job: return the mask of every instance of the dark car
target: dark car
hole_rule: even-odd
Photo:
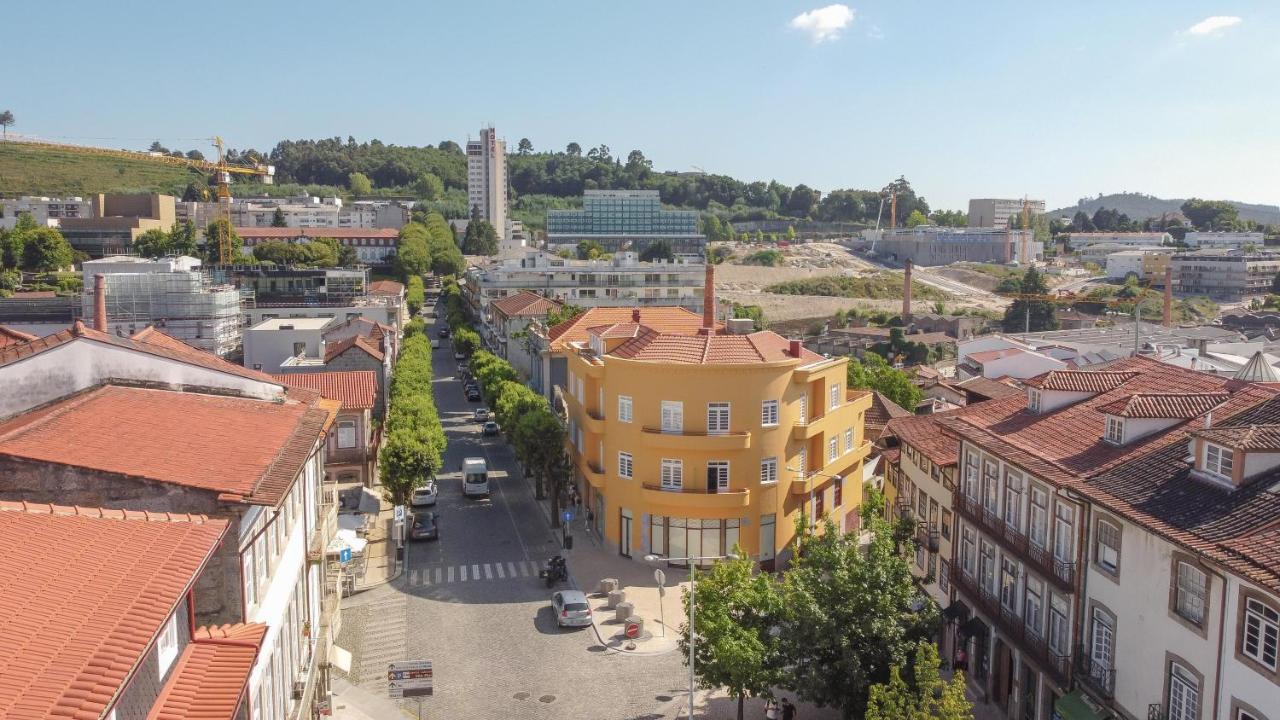
[[[449,338],[450,334],[448,327],[442,326],[438,331],[438,337],[443,338]]]
[[[479,390],[475,388],[467,389],[466,395],[466,399],[471,402],[478,402],[482,400],[481,394]]]
[[[409,533],[411,539],[418,540],[437,540],[439,537],[439,528],[437,520],[437,514],[433,512],[420,512],[414,514]]]

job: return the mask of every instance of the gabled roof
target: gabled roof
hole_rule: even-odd
[[[238,624],[198,628],[176,663],[168,679],[147,716],[147,720],[233,720],[245,694],[251,673],[268,626],[258,623]]]
[[[345,331],[349,331],[373,341],[375,345],[382,347],[384,338],[395,333],[393,328],[383,323],[363,316],[356,316],[324,331],[322,336],[326,339],[341,334]]]
[[[602,307],[590,308],[578,316],[564,321],[548,329],[548,336],[553,350],[562,349],[567,343],[586,341],[588,328],[618,323],[638,322],[659,332],[671,334],[695,334],[701,329],[703,320],[701,315],[680,307],[661,307],[638,308],[618,307]],[[718,322],[717,329],[723,326]],[[638,320],[633,316],[639,314]]]
[[[343,410],[370,409],[374,407],[377,393],[377,372],[370,370],[361,371],[339,371],[308,373],[276,374],[272,376],[280,382],[290,387],[301,387],[319,392],[323,397],[339,401]]]
[[[1162,419],[1188,419],[1200,416],[1219,406],[1227,400],[1229,396],[1227,392],[1213,392],[1211,393],[1141,393],[1119,398],[1098,408],[1099,412],[1125,418]]]
[[[338,403],[324,400],[304,403],[293,399],[283,402],[107,385],[93,388],[0,423],[0,456],[73,467],[216,492],[222,500],[274,506],[283,498],[319,440],[326,436]]]
[[[1193,435],[1213,443],[1236,449],[1247,451],[1265,451],[1280,452],[1280,424],[1252,424],[1234,427],[1213,427],[1196,431]]]
[[[954,384],[969,393],[981,396],[988,399],[993,399],[1024,394],[1023,390],[996,379],[991,379],[980,376],[974,377]]]
[[[790,340],[770,331],[761,331],[744,335],[716,334],[699,334],[693,335],[661,333],[646,326],[632,339],[624,342],[607,355],[611,357],[631,360],[685,364],[747,364],[796,360],[802,363],[824,360],[823,356],[802,347],[798,358],[790,353]]]
[[[37,336],[22,332],[0,325],[0,348],[4,348],[10,346],[25,343],[37,339]]]
[[[402,295],[405,291],[405,285],[399,282],[390,280],[378,280],[370,283],[368,293],[372,295],[380,295],[397,296]]]
[[[911,412],[898,405],[880,392],[876,391],[872,393],[872,404],[865,414],[865,422],[866,426],[883,427],[893,418],[913,416]],[[858,391],[848,390],[846,395],[852,395]]]
[[[913,415],[890,419],[881,435],[881,439],[896,437],[904,444],[909,444],[939,466],[948,466],[958,463],[960,443],[958,439],[945,425],[942,420],[953,416],[964,409],[960,408],[927,415]]]
[[[1023,381],[1026,385],[1043,390],[1094,393],[1106,392],[1117,388],[1134,377],[1137,373],[1123,371],[1059,370],[1055,370]]]
[[[644,326],[634,323],[617,323],[609,325],[605,325],[594,327],[588,329],[588,334],[603,339],[634,338],[640,333]]]
[[[324,362],[327,363],[354,347],[366,353],[381,362],[385,356],[383,351],[370,340],[360,335],[355,335],[333,343],[326,343]]]
[[[965,359],[981,364],[992,361],[1020,355],[1029,355],[1038,356],[1042,354],[1021,348],[1003,348],[993,350],[983,351],[966,354]]]
[[[523,290],[515,294],[491,301],[489,306],[508,317],[544,317],[564,306],[561,302],[527,290]]]
[[[0,502],[0,543],[11,549],[0,586],[0,716],[13,720],[102,717],[145,656],[147,649],[220,545],[227,530],[227,521],[197,516]]]

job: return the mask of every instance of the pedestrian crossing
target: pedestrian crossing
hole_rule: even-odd
[[[505,581],[527,578],[537,578],[542,566],[537,561],[517,560],[497,562],[450,565],[435,565],[411,569],[407,572],[408,586],[417,587],[469,582],[482,582]]]

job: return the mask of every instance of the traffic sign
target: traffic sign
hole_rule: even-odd
[[[665,585],[665,572],[661,569],[654,569],[654,578],[657,585],[661,587]]]
[[[352,554],[352,551],[350,547],[343,547],[339,553],[339,559],[340,563],[344,565],[350,562]]]
[[[625,628],[625,636],[629,639],[636,639],[639,635],[639,623],[628,623]]]
[[[572,509],[565,509],[562,513],[562,521],[567,523],[572,522],[574,518],[574,514]]]
[[[399,698],[429,696],[433,694],[433,664],[429,659],[419,661],[403,661],[389,663],[387,673],[389,698]]]

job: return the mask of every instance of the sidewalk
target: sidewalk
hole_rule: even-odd
[[[364,550],[363,571],[355,578],[354,591],[358,592],[388,583],[398,577],[403,571],[403,562],[397,559],[397,545],[393,537],[394,521],[394,507],[382,497],[381,487],[366,488],[358,482],[338,485],[339,496],[352,497],[359,492],[359,507],[361,512],[371,516],[376,511],[377,515],[368,521],[367,532],[364,538],[368,543]]]
[[[334,720],[396,720],[400,718],[416,718],[416,708],[412,711],[402,709],[398,703],[387,698],[375,695],[351,684],[344,679],[335,676],[332,681],[331,716]],[[414,706],[411,700],[409,707]]]

